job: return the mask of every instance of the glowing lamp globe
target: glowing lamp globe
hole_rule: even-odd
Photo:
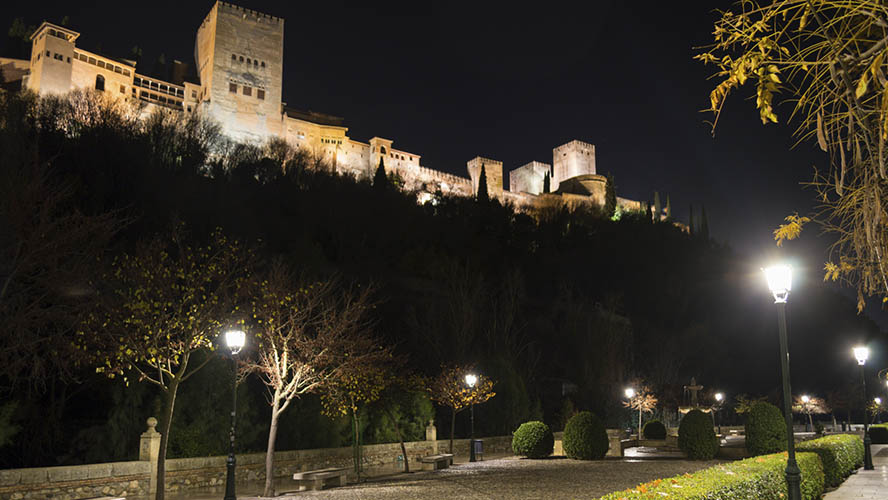
[[[635,390],[632,388],[626,388],[624,392],[625,396],[628,398],[633,398],[635,395]]]
[[[882,401],[880,397],[876,397],[874,400],[874,401],[877,405],[881,405],[882,403]]]
[[[801,398],[801,399],[803,403],[807,403],[810,401],[810,397],[806,395],[803,395]]]
[[[859,365],[865,365],[868,358],[869,353],[869,349],[864,346],[860,346],[853,348],[854,355],[857,360]]]
[[[232,354],[238,354],[245,344],[246,336],[245,332],[240,330],[230,330],[225,332],[225,340],[227,345],[231,351]]]
[[[717,402],[721,402],[724,398],[724,395],[721,393],[716,393],[715,396],[715,398]]]
[[[792,275],[792,270],[790,266],[786,265],[776,265],[764,269],[769,288],[775,299],[775,303],[786,303],[791,289]]]
[[[477,382],[477,376],[473,374],[469,374],[465,376],[465,380],[466,384],[470,387],[474,387]]]

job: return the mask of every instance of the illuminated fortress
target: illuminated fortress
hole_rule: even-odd
[[[421,155],[394,148],[392,140],[378,137],[362,142],[350,138],[341,118],[290,109],[282,101],[284,19],[217,0],[198,28],[194,48],[197,83],[184,80],[184,65],[179,63],[180,83],[161,80],[138,72],[134,61],[103,56],[77,47],[78,32],[44,21],[32,36],[31,60],[25,61],[2,59],[0,65],[5,81],[20,78],[22,87],[42,95],[66,93],[74,89],[95,89],[115,98],[141,103],[147,108],[161,107],[183,113],[201,112],[219,122],[224,132],[234,140],[257,143],[278,136],[297,148],[304,148],[333,165],[339,172],[360,177],[371,177],[382,159],[387,172],[394,172],[403,179],[405,189],[416,192],[421,202],[427,201],[436,193],[470,196],[476,192],[483,164],[490,196],[520,207],[532,206],[545,199],[574,203],[604,203],[606,177],[596,174],[595,146],[578,140],[553,148],[552,164],[534,161],[509,172],[509,191],[503,189],[503,163],[496,160],[476,157],[467,162],[468,179],[421,166]],[[642,210],[641,202],[617,198],[622,210]],[[547,173],[552,194],[543,193]]]

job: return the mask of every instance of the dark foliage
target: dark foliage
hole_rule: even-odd
[[[749,453],[756,455],[772,453],[785,450],[787,445],[786,424],[783,415],[777,407],[767,402],[756,402],[745,415],[745,423],[746,447]]]
[[[643,431],[643,435],[645,439],[661,440],[666,438],[666,434],[667,430],[664,424],[658,420],[651,420],[644,424]]]
[[[552,432],[549,427],[545,423],[538,421],[524,422],[513,434],[512,447],[513,453],[520,456],[537,459],[547,457],[552,454],[554,447],[554,437]]]
[[[690,411],[682,418],[678,432],[678,446],[691,460],[708,460],[714,458],[718,451],[719,445],[713,426],[711,415],[695,409]]]
[[[604,424],[597,416],[587,411],[576,413],[568,422],[563,433],[563,447],[566,457],[583,460],[596,460],[604,458],[608,450],[609,442]]]

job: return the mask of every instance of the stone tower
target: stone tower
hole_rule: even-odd
[[[490,198],[502,199],[503,193],[503,162],[485,158],[478,156],[467,162],[467,167],[472,183],[472,193],[477,194],[480,178],[481,167],[483,164],[486,175],[487,188]]]
[[[595,153],[595,146],[584,141],[574,140],[570,142],[553,149],[553,175],[551,185],[552,192],[556,190],[561,182],[567,179],[581,175],[596,174]]]
[[[26,87],[42,95],[51,94],[62,94],[71,90],[72,67],[74,55],[75,40],[79,37],[79,33],[44,21],[31,37],[32,45],[30,72]]]
[[[205,112],[219,121],[230,136],[240,141],[261,141],[281,133],[283,116],[281,107],[284,23],[283,19],[220,1],[217,1],[198,29],[195,46],[195,60],[201,84],[200,103]]]

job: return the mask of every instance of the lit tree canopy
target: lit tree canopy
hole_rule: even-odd
[[[821,204],[811,218],[794,216],[774,232],[778,244],[796,237],[804,224],[812,220],[837,238],[825,267],[825,279],[843,281],[858,290],[858,310],[863,310],[865,295],[877,295],[888,301],[888,234],[885,187],[888,180],[885,145],[888,135],[888,79],[886,73],[888,46],[888,7],[885,3],[865,0],[782,0],[763,6],[754,1],[741,0],[735,10],[722,12],[713,30],[714,42],[695,58],[718,68],[715,77],[718,82],[710,97],[710,108],[717,123],[730,93],[748,84],[754,87],[758,112],[763,123],[778,122],[775,98],[782,96],[792,107],[790,118],[797,120],[796,135],[800,141],[814,140],[829,157],[828,166],[815,171],[811,184],[817,191]]]

